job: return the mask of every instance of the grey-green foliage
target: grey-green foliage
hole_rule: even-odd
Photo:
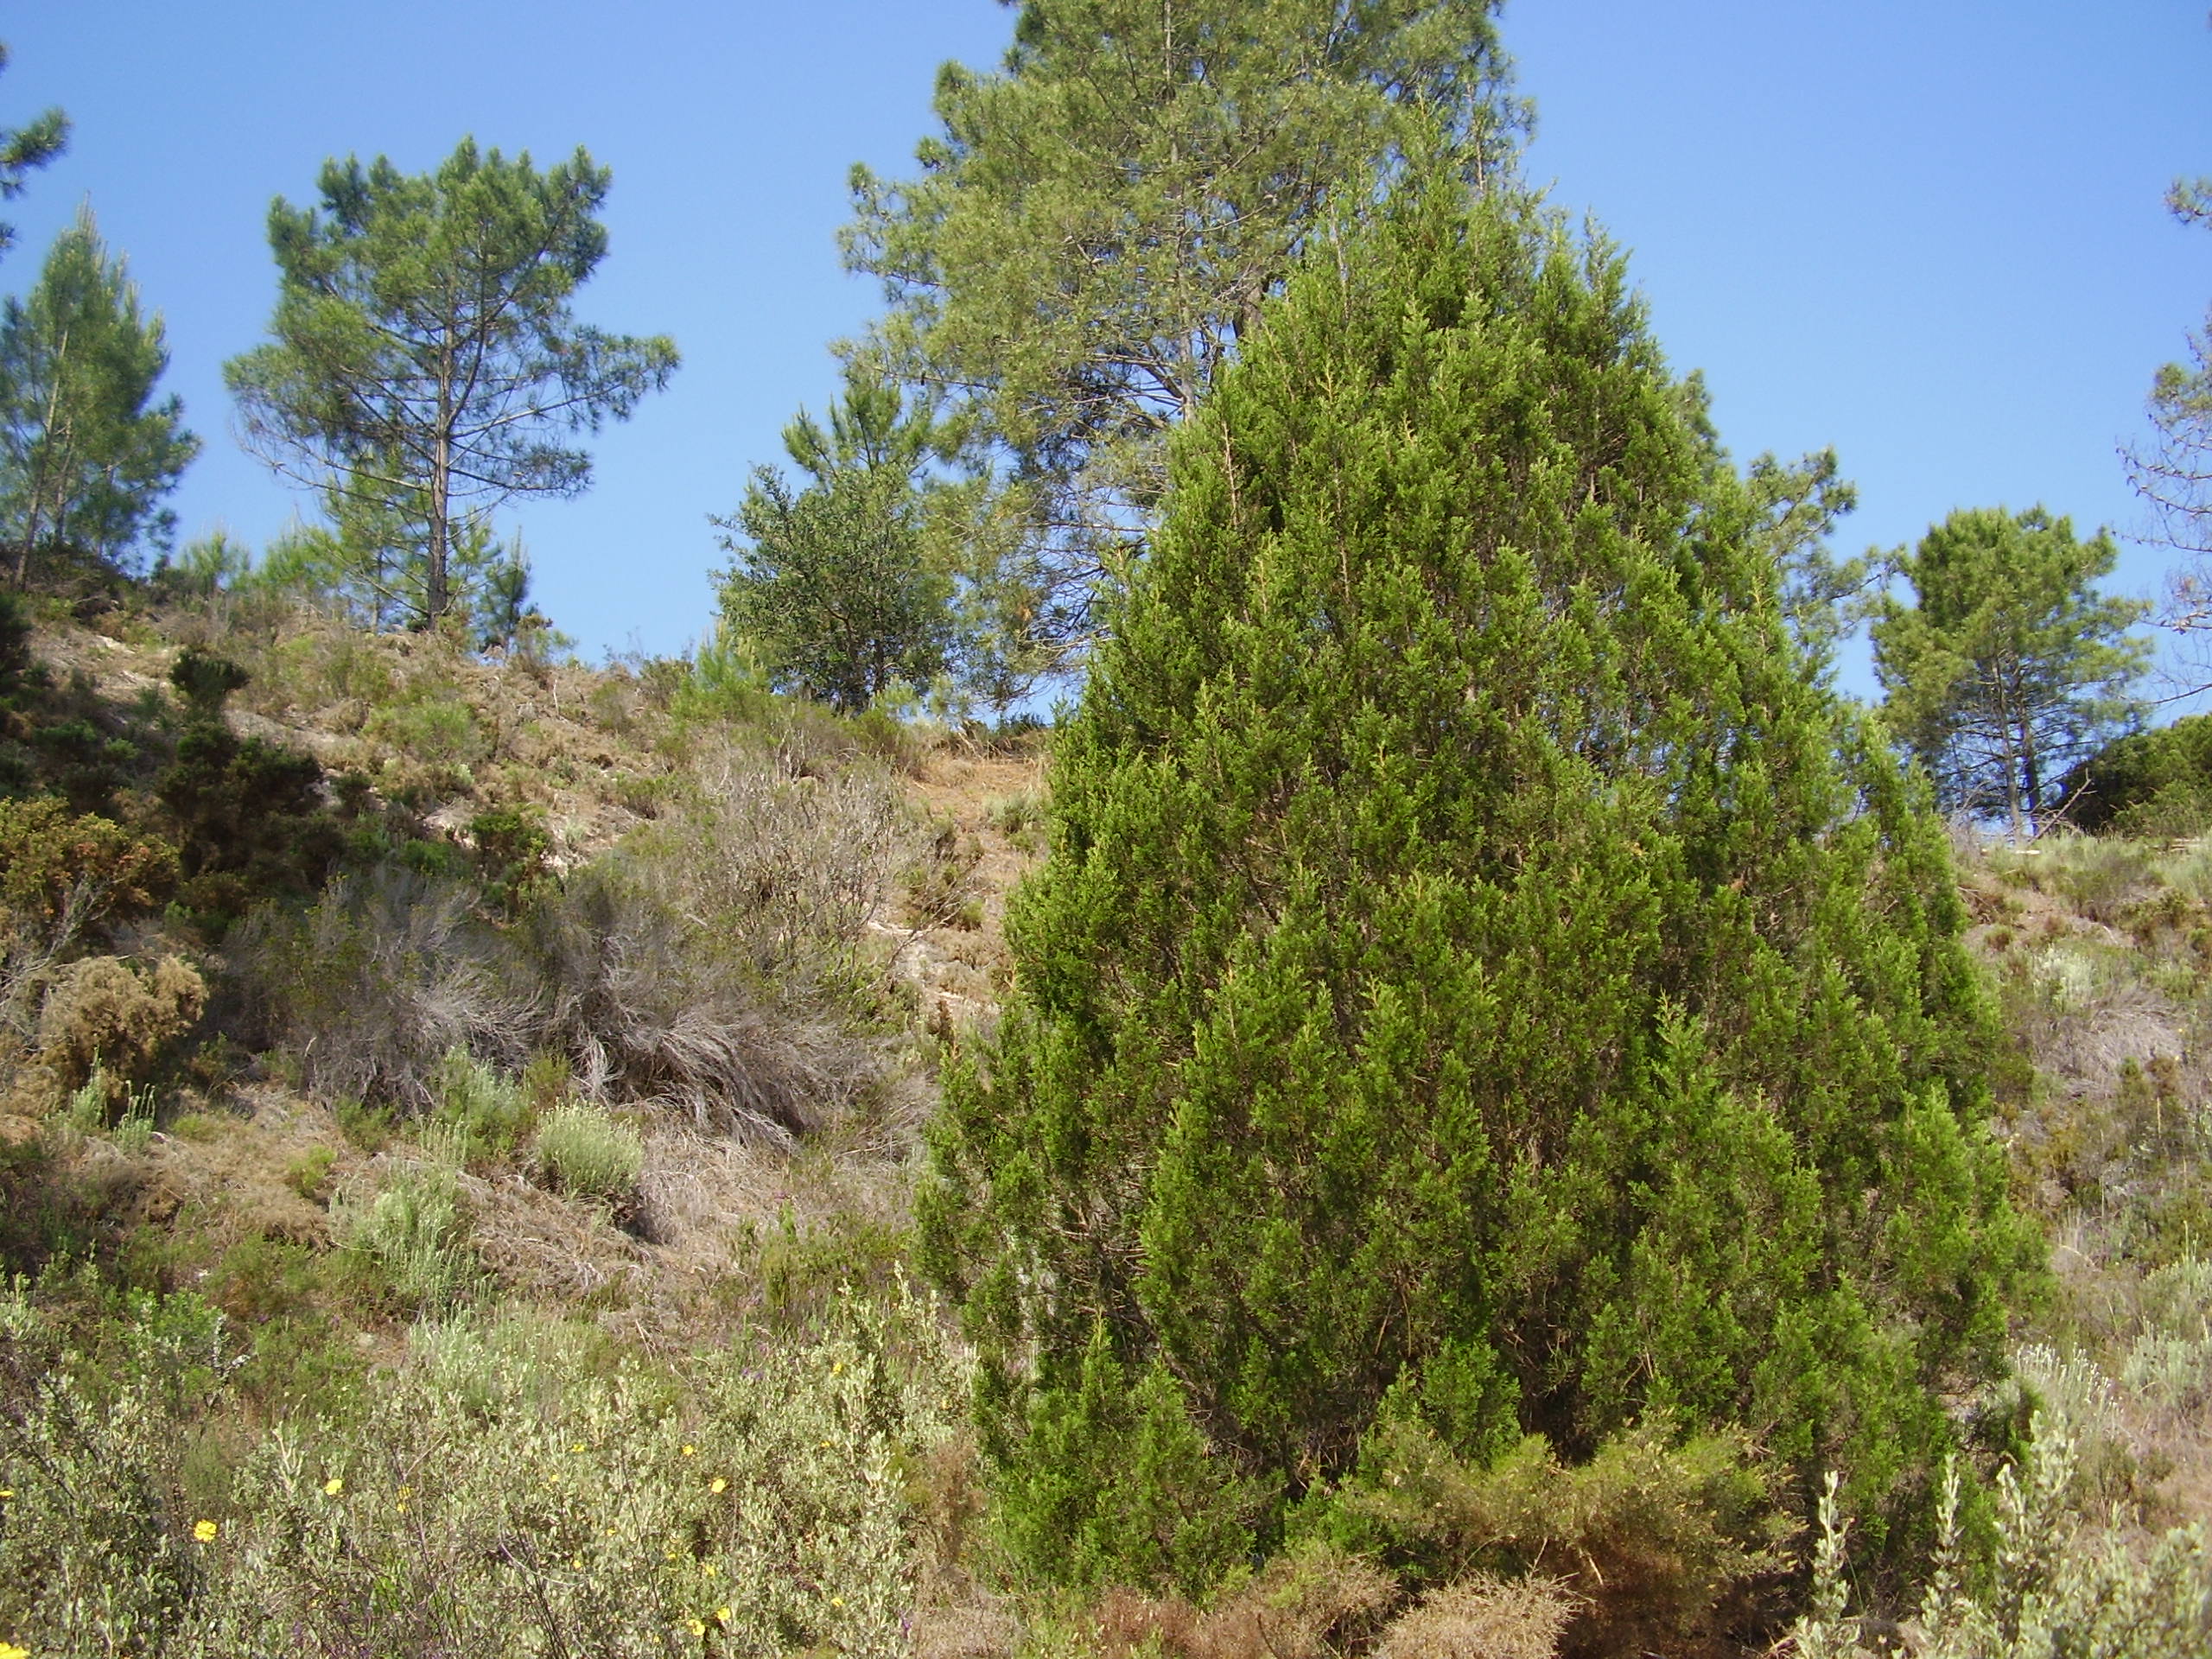
[[[599,1200],[619,1200],[634,1191],[643,1167],[643,1145],[638,1132],[594,1102],[571,1099],[555,1106],[537,1128],[534,1150],[542,1173],[564,1193]]]
[[[276,467],[310,484],[338,505],[340,533],[386,550],[413,616],[436,620],[456,598],[454,548],[467,525],[489,536],[483,516],[515,496],[574,496],[589,484],[590,454],[562,439],[628,416],[644,396],[664,386],[678,362],[670,340],[615,335],[575,321],[569,302],[606,254],[607,233],[598,216],[612,178],[582,150],[541,173],[525,152],[511,160],[467,140],[431,175],[404,175],[387,160],[325,164],[319,205],[296,209],[280,198],[270,208],[268,235],[281,272],[270,341],[226,365],[247,442]]]
[[[2063,803],[2056,785],[2068,769],[2139,715],[2143,705],[2132,695],[2150,650],[2128,632],[2148,607],[2139,601],[2101,596],[2095,584],[2113,569],[2119,550],[2107,533],[2078,541],[2069,521],[2037,508],[2017,513],[2001,509],[1956,511],[1895,563],[1912,597],[1885,596],[1872,627],[1875,671],[1885,694],[1885,716],[1891,730],[1931,773],[1942,805],[1980,818],[2005,820],[2016,835],[2036,833]]]
[[[987,543],[993,560],[973,574],[1000,591],[995,610],[1011,635],[1005,659],[1017,672],[1064,660],[1093,636],[1099,584],[1150,520],[1165,480],[1165,435],[1205,394],[1331,208],[1366,200],[1399,162],[1409,130],[1446,126],[1471,175],[1505,170],[1528,112],[1509,96],[1491,0],[1043,0],[1023,5],[1002,69],[982,73],[950,63],[939,73],[935,106],[943,128],[918,149],[918,174],[894,183],[856,167],[848,264],[882,278],[892,308],[861,349],[950,403],[972,463],[995,476],[1027,536]]]
[[[297,1418],[268,1425],[224,1411],[235,1374],[222,1317],[192,1295],[135,1300],[118,1332],[123,1356],[94,1394],[73,1378],[99,1368],[72,1344],[73,1326],[35,1306],[18,1287],[0,1287],[0,1642],[54,1656],[122,1652],[195,1659],[279,1653],[431,1654],[472,1659],[568,1653],[647,1659],[704,1652],[758,1659],[821,1649],[882,1659],[909,1654],[921,1547],[916,1474],[955,1432],[967,1376],[933,1306],[903,1294],[871,1305],[839,1299],[818,1338],[760,1349],[717,1344],[702,1352],[611,1363],[597,1332],[525,1313],[416,1325],[408,1351],[340,1431]],[[188,1480],[187,1459],[211,1425],[234,1454],[219,1480]]]
[[[154,391],[168,362],[161,318],[145,316],[120,256],[110,257],[88,208],[56,240],[29,295],[0,302],[0,539],[15,544],[15,582],[23,585],[35,552],[63,546],[113,562],[143,539],[165,539],[175,520],[160,505],[199,449],[199,440],[182,427],[181,401],[174,395],[156,401]]]
[[[331,1203],[334,1231],[341,1243],[373,1259],[388,1275],[396,1292],[410,1308],[433,1314],[450,1310],[467,1300],[484,1281],[473,1244],[455,1169],[447,1164],[428,1162],[405,1166],[373,1192],[342,1192]]]
[[[2197,1659],[2212,1642],[2212,1553],[2202,1522],[2138,1541],[2118,1516],[2086,1515],[2075,1482],[2077,1432],[2063,1414],[2037,1413],[2026,1449],[1999,1470],[1996,1481],[1995,1544],[1985,1588],[1976,1588],[1961,1513],[1961,1481],[1955,1462],[1947,1463],[1940,1483],[1934,1554],[1910,1633],[1911,1650],[1929,1659]],[[1819,1509],[1813,1605],[1794,1632],[1802,1659],[1857,1659],[1885,1649],[1861,1643],[1861,1621],[1850,1617],[1843,1565],[1847,1530],[1832,1475]]]

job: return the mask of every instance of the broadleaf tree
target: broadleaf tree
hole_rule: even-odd
[[[144,314],[122,257],[109,255],[89,208],[54,243],[29,296],[0,302],[0,526],[14,553],[13,579],[20,588],[28,580],[35,552],[65,547],[113,563],[143,540],[165,541],[175,519],[161,505],[200,446],[182,423],[181,399],[155,394],[169,360],[161,317]]]
[[[1492,22],[1498,0],[1026,0],[1001,72],[942,69],[934,104],[943,130],[919,146],[918,175],[896,182],[854,169],[855,217],[843,238],[848,265],[883,280],[890,313],[854,350],[924,389],[966,439],[965,456],[1002,497],[995,523],[1020,522],[1027,534],[978,537],[982,557],[968,579],[996,597],[1001,671],[1033,675],[1075,663],[1096,633],[1096,601],[1142,539],[1163,487],[1165,437],[1204,394],[1334,202],[1367,200],[1399,162],[1409,123],[1446,125],[1471,176],[1503,170],[1526,124]]]
[[[420,582],[392,585],[419,620],[435,621],[454,603],[454,550],[464,527],[517,497],[573,497],[589,484],[590,454],[569,440],[631,414],[642,397],[665,385],[679,359],[669,339],[613,334],[575,321],[570,299],[606,255],[607,237],[599,217],[612,177],[583,150],[541,172],[524,151],[512,160],[467,140],[431,175],[405,175],[388,160],[329,162],[320,176],[320,204],[297,208],[280,198],[271,206],[268,232],[281,277],[270,341],[226,365],[247,444],[276,467],[340,499],[357,525],[372,523]]]
[[[1929,770],[1945,808],[1978,817],[2002,819],[2016,838],[2035,836],[2064,803],[2060,781],[2067,771],[2140,716],[2143,706],[2132,691],[2148,659],[2149,646],[2128,633],[2149,607],[2139,601],[2099,595],[2094,584],[2113,569],[2119,550],[2107,533],[2078,541],[2069,521],[2037,508],[2017,513],[1997,508],[1955,512],[1895,564],[1911,596],[1885,595],[1872,627],[1873,664],[1891,731]]]
[[[924,1262],[959,1305],[980,1352],[979,1413],[1003,1533],[1033,1570],[1062,1580],[1204,1586],[1293,1528],[1324,1526],[1416,1435],[1478,1467],[1533,1432],[1577,1459],[1624,1434],[1734,1427],[1767,1448],[1789,1509],[1829,1466],[1852,1471],[1863,1538],[1877,1542],[1954,1434],[1942,1397],[2000,1366],[2007,1295],[2035,1269],[2032,1235],[2005,1207],[2003,1156],[1983,1128],[1989,1030],[1940,823],[1790,642],[1777,593],[1772,510],[1719,452],[1694,387],[1669,376],[1618,259],[1503,191],[1472,200],[1461,175],[1419,167],[1367,223],[1314,250],[1170,446],[1170,493],[1053,757],[1051,852],[1008,910],[1015,981],[995,1039],[968,1046],[950,1077],[919,1208]]]

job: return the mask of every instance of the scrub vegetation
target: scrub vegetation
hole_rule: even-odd
[[[1528,1659],[1916,1653],[1938,1659],[2183,1659],[2212,1646],[2212,789],[2194,725],[2142,732],[2135,607],[2096,594],[2113,549],[2044,511],[1958,513],[1910,553],[1840,563],[1826,543],[1851,494],[1831,454],[1736,464],[1603,236],[1558,221],[1515,174],[1527,116],[1484,0],[1072,0],[1023,5],[1002,73],[948,72],[914,181],[858,174],[849,257],[888,287],[835,407],[785,431],[791,464],[735,480],[716,627],[685,658],[578,662],[490,519],[506,497],[582,488],[593,422],[630,415],[676,368],[674,345],[575,325],[567,302],[604,254],[605,169],[463,148],[435,175],[332,162],[319,208],[271,216],[283,285],[272,340],[233,368],[257,442],[308,469],[322,517],[269,548],[170,543],[158,500],[193,445],[153,391],[162,338],[87,228],[5,325],[19,357],[88,307],[133,376],[111,409],[159,467],[69,452],[106,507],[28,505],[60,443],[0,352],[0,1656],[910,1655],[918,1659]],[[2187,528],[2195,369],[2157,378],[2162,510]],[[1869,619],[1890,703],[1869,709],[1832,689],[1833,647]],[[438,366],[463,346],[498,369],[439,440]],[[457,270],[516,306],[391,323]],[[0,194],[67,138],[54,115],[0,137]]]

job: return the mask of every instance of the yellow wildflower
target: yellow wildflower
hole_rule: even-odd
[[[0,1642],[0,1659],[30,1659],[28,1649],[6,1642]]]
[[[344,1482],[342,1478],[334,1476],[325,1482],[322,1490],[326,1497],[337,1497],[343,1491]]]
[[[726,1490],[728,1483],[724,1478],[717,1476],[710,1482],[709,1492],[717,1496]]]
[[[681,1455],[687,1457],[696,1456],[696,1446],[690,1444],[684,1444],[681,1449]]]
[[[834,1607],[842,1607],[845,1605],[842,1599],[838,1597],[832,1597],[830,1604]]]
[[[718,1567],[714,1562],[709,1561],[702,1564],[702,1575],[708,1578],[712,1578],[717,1576]]]
[[[733,1610],[728,1604],[717,1608],[715,1617],[723,1626],[728,1627],[733,1618]]]
[[[581,1570],[583,1564],[580,1555],[572,1557],[571,1563],[572,1569]]]
[[[581,1453],[586,1451],[585,1444],[579,1443],[571,1445],[570,1450],[571,1453]]]
[[[203,1543],[212,1542],[217,1536],[219,1529],[217,1522],[211,1519],[200,1519],[194,1523],[193,1533],[195,1541]]]
[[[688,1621],[689,1630],[696,1637],[704,1637],[707,1627],[702,1620],[694,1618]],[[0,1655],[0,1659],[5,1659],[5,1655]]]

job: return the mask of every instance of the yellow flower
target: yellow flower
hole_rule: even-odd
[[[726,1628],[730,1623],[733,1617],[733,1610],[728,1604],[717,1608],[715,1617]]]
[[[201,1519],[194,1523],[193,1535],[196,1541],[204,1543],[212,1542],[218,1535],[218,1524],[213,1519]]]
[[[407,1509],[407,1504],[404,1502],[399,1502],[395,1504],[396,1512],[401,1515],[405,1515]]]
[[[717,1496],[726,1490],[728,1483],[724,1478],[717,1476],[710,1482],[709,1492]]]
[[[702,1575],[710,1579],[716,1576],[718,1572],[718,1567],[713,1562],[709,1561],[702,1564]]]
[[[842,1607],[845,1605],[842,1599],[838,1597],[832,1597],[830,1604],[834,1607]]]
[[[0,1500],[6,1500],[14,1498],[16,1495],[13,1489],[0,1489]]]
[[[5,1642],[0,1642],[0,1659],[29,1659],[29,1650],[23,1647]]]
[[[842,1361],[833,1362],[832,1371],[833,1376],[841,1374],[842,1367]]]
[[[687,1457],[696,1456],[696,1447],[690,1444],[684,1444],[681,1449],[681,1455]]]
[[[403,1484],[397,1489],[397,1497],[404,1501],[412,1497],[411,1488]]]
[[[695,1637],[703,1637],[707,1628],[702,1620],[695,1618],[688,1620],[688,1626],[690,1632]],[[0,1654],[0,1659],[6,1659],[6,1656]]]
[[[571,1445],[570,1450],[572,1453],[581,1453],[586,1451],[586,1446],[581,1443]]]
[[[342,1492],[344,1485],[343,1478],[340,1477],[332,1477],[324,1483],[322,1490],[326,1497],[336,1497]]]
[[[572,1557],[571,1563],[572,1569],[581,1570],[583,1565],[580,1555]]]

